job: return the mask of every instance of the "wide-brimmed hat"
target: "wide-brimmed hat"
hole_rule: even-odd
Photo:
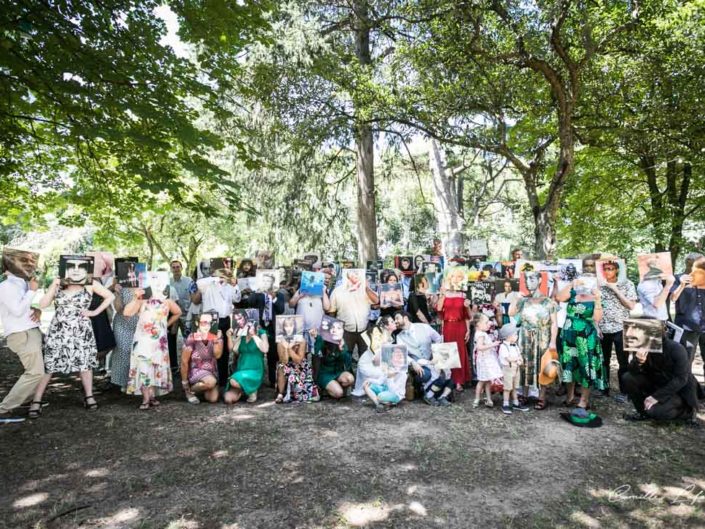
[[[561,378],[561,365],[558,359],[558,352],[554,349],[547,349],[541,357],[540,367],[540,371],[538,375],[538,381],[540,385],[548,385]]]

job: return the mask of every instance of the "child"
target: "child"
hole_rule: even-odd
[[[517,345],[518,333],[516,325],[512,323],[504,325],[499,331],[499,337],[501,341],[499,348],[499,359],[503,374],[503,382],[504,386],[502,412],[508,415],[512,415],[512,409],[528,412],[529,408],[519,403],[517,392],[520,378],[520,367],[523,363],[521,353]],[[510,407],[509,402],[510,396],[512,399],[512,407]]]
[[[484,388],[486,395],[485,404],[488,408],[493,406],[491,398],[491,381],[501,378],[502,374],[497,358],[496,349],[499,342],[493,341],[488,333],[490,326],[490,319],[484,313],[477,313],[474,318],[476,330],[474,338],[474,342],[475,362],[478,382],[473,407],[478,408],[480,401],[480,396]]]

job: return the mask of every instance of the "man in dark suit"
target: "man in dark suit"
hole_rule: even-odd
[[[636,410],[635,414],[625,417],[629,420],[642,420],[651,419],[659,421],[676,420],[683,420],[690,423],[696,423],[698,384],[691,372],[686,350],[681,344],[663,336],[663,349],[661,353],[649,352],[648,340],[651,338],[644,334],[644,347],[638,347],[623,379],[624,388]]]

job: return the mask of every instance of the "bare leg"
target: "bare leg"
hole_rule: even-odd
[[[580,407],[587,408],[589,405],[590,388],[588,387],[582,387],[581,392],[581,396],[580,401],[578,405]]]
[[[482,391],[484,386],[484,382],[482,381],[478,381],[475,392],[475,402],[479,402],[481,397]]]
[[[33,401],[29,408],[30,414],[30,418],[34,418],[38,416],[41,412],[41,402],[46,388],[52,377],[53,373],[45,373],[40,380],[35,390]]]
[[[368,398],[370,398],[375,405],[375,406],[379,406],[380,404],[379,400],[376,394],[371,390],[369,381],[366,381],[363,385],[363,387],[364,391]]]
[[[339,383],[335,379],[327,384],[326,390],[331,398],[338,399],[342,398],[344,395],[344,390]]]
[[[286,379],[283,367],[279,367],[277,371],[276,383],[277,389],[278,394],[276,398],[276,402],[279,403],[283,402],[283,397],[285,393],[286,385]]]
[[[219,392],[217,388],[213,388],[209,390],[207,390],[204,394],[204,396],[207,401],[211,403],[215,403],[218,402],[219,396]]]
[[[566,401],[570,403],[571,402],[572,402],[575,397],[575,384],[571,382],[572,383],[566,383]]]

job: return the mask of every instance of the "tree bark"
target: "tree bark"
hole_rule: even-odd
[[[429,162],[434,190],[434,197],[437,213],[437,228],[443,244],[444,253],[449,257],[461,254],[465,246],[464,235],[465,220],[462,216],[460,206],[462,199],[457,193],[462,190],[462,186],[456,184],[455,178],[447,169],[444,149],[437,140],[431,138],[429,148]]]
[[[377,260],[376,205],[374,170],[374,142],[373,133],[370,125],[363,123],[361,118],[356,125],[355,136],[357,160],[357,203],[358,258],[362,265],[368,260]],[[362,68],[371,68],[372,64],[370,48],[370,33],[369,8],[367,0],[354,0],[353,5],[355,20],[354,26],[355,32],[355,54]],[[356,115],[359,119],[362,109],[356,108]]]

